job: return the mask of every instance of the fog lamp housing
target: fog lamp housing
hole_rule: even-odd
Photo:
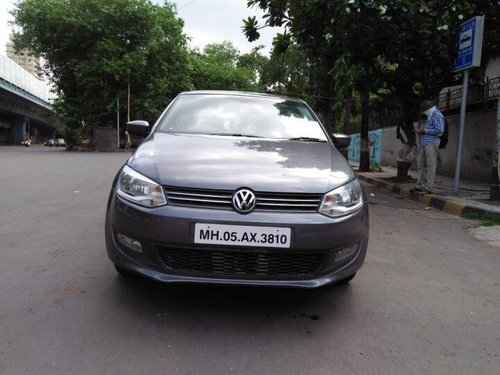
[[[125,235],[121,233],[117,233],[116,237],[120,243],[130,249],[141,253],[143,252],[141,243],[139,241]]]
[[[356,244],[349,247],[346,247],[339,249],[336,251],[334,260],[336,263],[343,262],[353,257],[357,254],[359,248],[359,244]]]

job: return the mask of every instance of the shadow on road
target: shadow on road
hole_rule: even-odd
[[[271,323],[274,327],[283,325],[295,330],[299,322],[313,322],[317,326],[337,320],[349,315],[353,308],[353,285],[337,285],[311,290],[282,288],[187,285],[182,284],[168,285],[140,278],[130,279],[116,278],[110,286],[119,311],[127,310],[145,323],[149,320],[170,320],[180,327],[184,325],[190,326],[196,322],[202,326],[222,329],[226,328],[243,329],[250,324],[256,329],[266,327],[266,322]],[[311,334],[311,327],[305,327],[306,332]]]

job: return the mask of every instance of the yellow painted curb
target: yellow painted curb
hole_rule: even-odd
[[[394,191],[394,187],[397,185],[391,184],[386,183],[385,186],[386,190],[393,191]]]
[[[419,202],[427,206],[429,206],[432,199],[432,195],[428,194],[424,194],[419,198]]]
[[[466,205],[464,204],[452,201],[446,201],[442,211],[444,211],[450,214],[451,214],[458,216],[462,216],[462,212]]]
[[[411,195],[411,189],[409,188],[400,188],[400,195],[404,197],[405,198],[409,198]]]

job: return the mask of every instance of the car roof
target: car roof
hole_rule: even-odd
[[[186,91],[179,94],[182,95],[210,95],[233,96],[245,96],[256,97],[271,98],[275,98],[288,100],[305,103],[302,99],[279,95],[264,93],[255,92],[235,91],[213,90],[197,90],[193,91]]]

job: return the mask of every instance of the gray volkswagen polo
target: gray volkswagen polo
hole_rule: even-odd
[[[367,249],[369,226],[367,199],[360,184],[346,160],[334,145],[346,147],[349,137],[328,134],[316,115],[303,100],[255,93],[196,91],[182,93],[172,101],[151,129],[146,121],[132,121],[127,124],[128,133],[146,138],[115,177],[108,200],[105,228],[107,252],[117,271],[124,275],[136,274],[167,283],[203,283],[313,288],[332,283],[350,281],[363,263]]]

